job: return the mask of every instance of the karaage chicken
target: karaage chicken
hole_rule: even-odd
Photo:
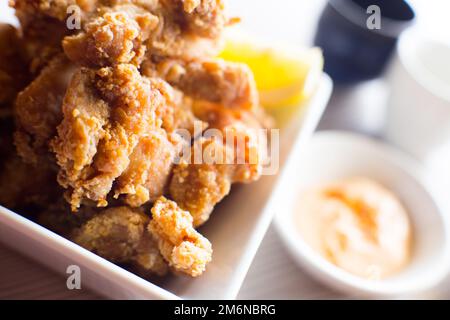
[[[0,137],[0,204],[16,210],[57,233],[72,240],[87,249],[144,277],[163,276],[169,271],[194,277],[200,276],[212,259],[212,244],[195,229],[207,221],[214,208],[230,191],[232,184],[253,182],[260,177],[264,158],[260,151],[267,148],[267,141],[258,139],[256,132],[269,122],[260,107],[254,78],[249,68],[243,64],[227,62],[218,58],[224,28],[235,20],[226,18],[223,0],[14,0],[10,3],[15,9],[20,25],[20,31],[6,25],[0,25]]]
[[[107,206],[106,197],[111,190],[114,180],[124,172],[130,163],[130,156],[142,137],[146,136],[155,124],[155,110],[157,105],[164,102],[162,95],[152,87],[150,81],[140,75],[136,67],[130,64],[122,64],[112,67],[106,67],[96,71],[89,69],[81,69],[72,80],[63,103],[64,117],[63,121],[58,128],[58,136],[52,146],[62,170],[58,177],[61,184],[72,189],[71,200],[72,208],[77,209],[84,198],[96,201],[99,206]],[[93,94],[92,89],[96,92],[97,96]],[[76,139],[74,144],[72,137]]]
[[[147,136],[143,138],[130,156],[130,164],[121,176],[117,180],[117,184],[115,192],[116,197],[123,194],[126,195],[125,202],[133,207],[141,206],[150,200],[154,200],[166,192],[167,187],[175,156],[177,155],[177,141],[170,141],[171,137],[162,128],[151,133]],[[177,139],[175,135],[173,135]]]
[[[160,251],[165,260],[177,271],[188,274],[193,277],[201,275],[205,271],[206,265],[212,260],[212,247],[210,242],[196,231],[193,226],[193,219],[189,212],[180,209],[174,201],[171,201],[161,196],[155,203],[151,210],[152,218],[148,226],[148,230],[156,239]]]
[[[15,141],[19,155],[23,158],[25,162],[37,164],[39,160],[48,155],[50,140],[56,135],[56,126],[61,122],[62,118],[61,104],[70,78],[76,68],[69,63],[67,58],[63,54],[59,54],[50,61],[49,63],[31,83],[22,91],[18,94],[14,110],[17,126],[17,130],[15,134]]]
[[[243,109],[255,109],[258,105],[258,95],[254,79],[250,69],[246,65],[239,63],[226,62],[218,58],[201,60],[194,60],[186,61],[174,59],[161,59],[153,56],[153,59],[146,60],[143,64],[142,69],[143,74],[150,76],[157,76],[161,77],[193,98],[204,100],[230,108]]]
[[[126,207],[117,207],[106,209],[89,220],[79,228],[75,230],[72,237],[73,241],[105,258],[114,262],[130,264],[138,266],[144,272],[151,272],[161,276],[165,274],[168,269],[158,249],[156,243],[146,229],[150,220],[148,216],[138,210],[133,210]]]
[[[92,67],[98,67],[107,66],[124,63],[131,63],[137,66],[141,63],[145,53],[144,41],[147,40],[150,34],[156,27],[158,22],[158,18],[143,9],[133,5],[124,5],[111,8],[101,8],[105,12],[86,24],[83,32],[75,35],[66,37],[63,42],[63,47],[66,54],[71,60],[85,66]]]

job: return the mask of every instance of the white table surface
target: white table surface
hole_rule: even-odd
[[[280,299],[345,298],[344,296],[323,286],[304,273],[293,261],[284,248],[274,228],[270,227],[250,269],[238,297],[244,299]],[[306,45],[310,43],[318,16],[326,0],[229,0],[231,13],[243,17],[242,24],[248,31],[266,39],[287,40]],[[0,299],[96,299],[100,297],[86,289],[69,291],[66,287],[66,279],[22,256],[0,245]],[[368,82],[352,88],[338,88],[334,93],[322,120],[319,125],[319,130],[330,129],[349,130],[377,136],[383,123],[383,107],[386,94],[386,85],[382,79]],[[6,0],[0,0],[0,13],[4,12]],[[433,0],[443,6],[446,0]],[[433,23],[437,19],[427,19]],[[431,23],[426,27],[433,28]],[[434,17],[434,13],[426,17]],[[440,12],[449,10],[435,10]]]

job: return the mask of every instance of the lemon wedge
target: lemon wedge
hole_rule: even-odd
[[[246,63],[254,73],[255,78],[260,96],[260,101],[262,106],[269,110],[300,105],[304,101],[308,99],[311,95],[318,83],[323,69],[323,57],[320,48],[310,48],[306,49],[301,47],[283,45],[267,45],[255,42],[241,35],[236,36],[235,32],[226,37],[224,49],[219,56],[225,60]]]

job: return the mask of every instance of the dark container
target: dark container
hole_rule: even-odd
[[[412,24],[415,18],[415,13],[407,1],[403,0],[329,0],[320,18],[314,44],[322,48],[324,54],[325,64],[324,68],[337,84],[349,84],[378,77],[383,71],[393,51],[398,37],[403,30]],[[371,9],[368,13],[368,8],[373,5],[378,6],[380,14],[379,24],[374,24],[375,20],[372,15],[377,13]],[[370,22],[368,27],[368,18]]]

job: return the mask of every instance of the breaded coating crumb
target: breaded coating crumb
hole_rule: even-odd
[[[105,258],[114,262],[130,264],[138,266],[146,271],[160,275],[164,275],[167,271],[167,267],[157,249],[156,244],[152,238],[148,236],[146,228],[150,218],[138,210],[133,210],[127,207],[117,207],[104,210],[95,216],[74,232],[72,240],[87,249],[96,253]]]
[[[74,78],[67,92],[64,102],[64,118],[58,129],[58,135],[53,144],[56,155],[61,168],[59,180],[63,186],[72,189],[71,204],[74,209],[79,207],[83,199],[89,199],[97,202],[99,206],[107,206],[106,198],[113,186],[114,181],[125,171],[130,163],[130,157],[141,138],[145,136],[155,125],[155,110],[159,104],[163,103],[163,99],[159,91],[152,86],[148,80],[140,75],[136,67],[130,64],[122,64],[112,67],[106,67],[96,71],[88,69],[82,69],[81,73],[87,75]],[[81,148],[79,144],[74,144],[72,136],[66,133],[78,128],[78,132],[74,132],[73,136],[83,143]],[[80,97],[81,92],[88,94]],[[77,125],[74,129],[73,124]]]
[[[228,108],[252,110],[256,108],[259,103],[258,94],[255,81],[252,73],[248,66],[242,63],[228,62],[218,58],[201,59],[186,61],[175,59],[166,59],[154,62],[150,60],[146,60],[142,66],[142,70],[143,74],[148,76],[157,75],[161,77],[171,84],[194,98],[208,101]]]
[[[259,123],[249,111],[243,110],[234,110],[202,102],[199,112],[199,106],[194,106],[194,111],[199,118],[207,122],[211,127],[222,132],[223,140],[216,138],[207,139],[203,138],[196,140],[191,148],[190,159],[184,159],[173,169],[173,176],[169,188],[170,195],[182,209],[189,211],[194,220],[194,226],[198,227],[207,221],[216,204],[229,194],[232,183],[248,183],[258,180],[262,172],[263,148],[267,148],[267,141],[253,130],[259,128]]]
[[[143,277],[148,277],[154,274],[161,276],[166,275],[169,269],[167,263],[162,256],[160,252],[156,241],[148,232],[144,232],[143,236],[136,250],[136,254],[130,263],[133,270]]]
[[[73,206],[81,202],[81,198],[77,198],[74,194],[82,193],[83,187],[82,183],[88,178],[89,169],[93,162],[100,141],[106,134],[105,126],[107,125],[110,111],[106,102],[101,99],[94,86],[96,76],[95,71],[82,68],[75,73],[70,83],[64,98],[62,109],[63,115],[63,120],[57,128],[57,135],[51,143],[52,152],[55,152],[56,159],[60,169],[58,176],[58,182],[65,188],[72,188],[74,191],[71,202]]]
[[[122,194],[126,195],[125,202],[132,207],[138,207],[144,204],[150,200],[155,200],[166,191],[175,156],[176,156],[178,147],[176,141],[171,141],[170,138],[162,128],[149,133],[149,135],[143,138],[130,156],[130,164],[123,174],[117,179],[117,183],[115,191],[115,198]]]
[[[148,230],[157,240],[158,245],[162,255],[169,265],[177,271],[196,277],[202,274],[205,270],[207,264],[212,260],[212,247],[209,241],[194,229],[192,216],[186,211],[180,209],[176,203],[161,196],[155,203],[151,210],[152,214],[152,219],[148,226]]]
[[[173,175],[170,186],[170,195],[182,209],[186,210],[193,216],[193,225],[196,227],[207,221],[215,205],[223,199],[230,191],[232,180],[233,168],[232,159],[229,158],[230,152],[228,152],[228,159],[226,147],[219,141],[215,139],[207,139],[201,138],[195,142],[191,150],[191,162],[183,160],[173,169]],[[194,163],[195,155],[202,155],[201,163]],[[218,161],[208,161],[207,158],[213,160],[218,159]]]
[[[131,63],[138,66],[144,57],[145,49],[143,42],[148,37],[148,33],[156,26],[158,19],[150,13],[144,11],[138,12],[127,8],[137,9],[136,7],[130,6],[118,6],[117,11],[113,8],[102,15],[89,22],[85,27],[85,31],[73,36],[66,37],[63,42],[63,47],[66,54],[71,60],[85,66],[91,67],[100,66],[100,67],[123,63]]]
[[[17,125],[17,130],[15,136],[15,142],[19,155],[27,162],[37,164],[40,159],[48,154],[50,140],[56,135],[56,127],[62,119],[62,101],[71,77],[76,68],[70,65],[64,55],[60,54],[51,60],[50,62],[32,82],[22,91],[18,94],[14,109]]]

